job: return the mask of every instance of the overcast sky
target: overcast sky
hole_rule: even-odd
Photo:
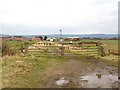
[[[109,34],[118,33],[118,1],[120,0],[0,0],[0,29],[2,32],[0,33],[7,34],[54,34],[59,34],[59,29],[62,29],[64,34],[90,34],[101,33],[99,34],[107,33]]]

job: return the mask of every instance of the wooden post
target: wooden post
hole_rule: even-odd
[[[64,57],[64,47],[62,43],[61,50],[61,57]]]
[[[25,47],[25,54],[29,53],[28,52],[28,42],[26,42],[24,43]]]
[[[21,50],[20,48],[22,54],[23,52],[23,45],[21,43]]]
[[[102,55],[101,48],[101,43],[100,42],[96,45],[98,45],[98,55],[101,56]]]
[[[103,57],[108,55],[108,51],[104,44],[102,43],[98,43],[98,54]]]

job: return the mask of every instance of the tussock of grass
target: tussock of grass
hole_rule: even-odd
[[[111,66],[118,67],[118,59],[119,59],[117,55],[108,55],[110,56],[102,57],[101,56],[102,61],[103,61],[107,64]]]

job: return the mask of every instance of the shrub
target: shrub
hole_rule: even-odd
[[[2,56],[9,55],[9,56],[12,55],[12,56],[16,54],[17,52],[16,48],[11,46],[10,44],[9,46],[9,43],[3,41],[2,44]]]

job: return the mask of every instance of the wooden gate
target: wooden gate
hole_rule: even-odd
[[[69,55],[67,54],[72,55],[97,55],[99,54],[98,45],[100,45],[96,42],[83,42],[75,43],[77,42],[73,43],[58,42],[38,42],[32,46],[28,48],[29,50],[29,52],[46,52],[50,54],[57,55],[63,57]]]

